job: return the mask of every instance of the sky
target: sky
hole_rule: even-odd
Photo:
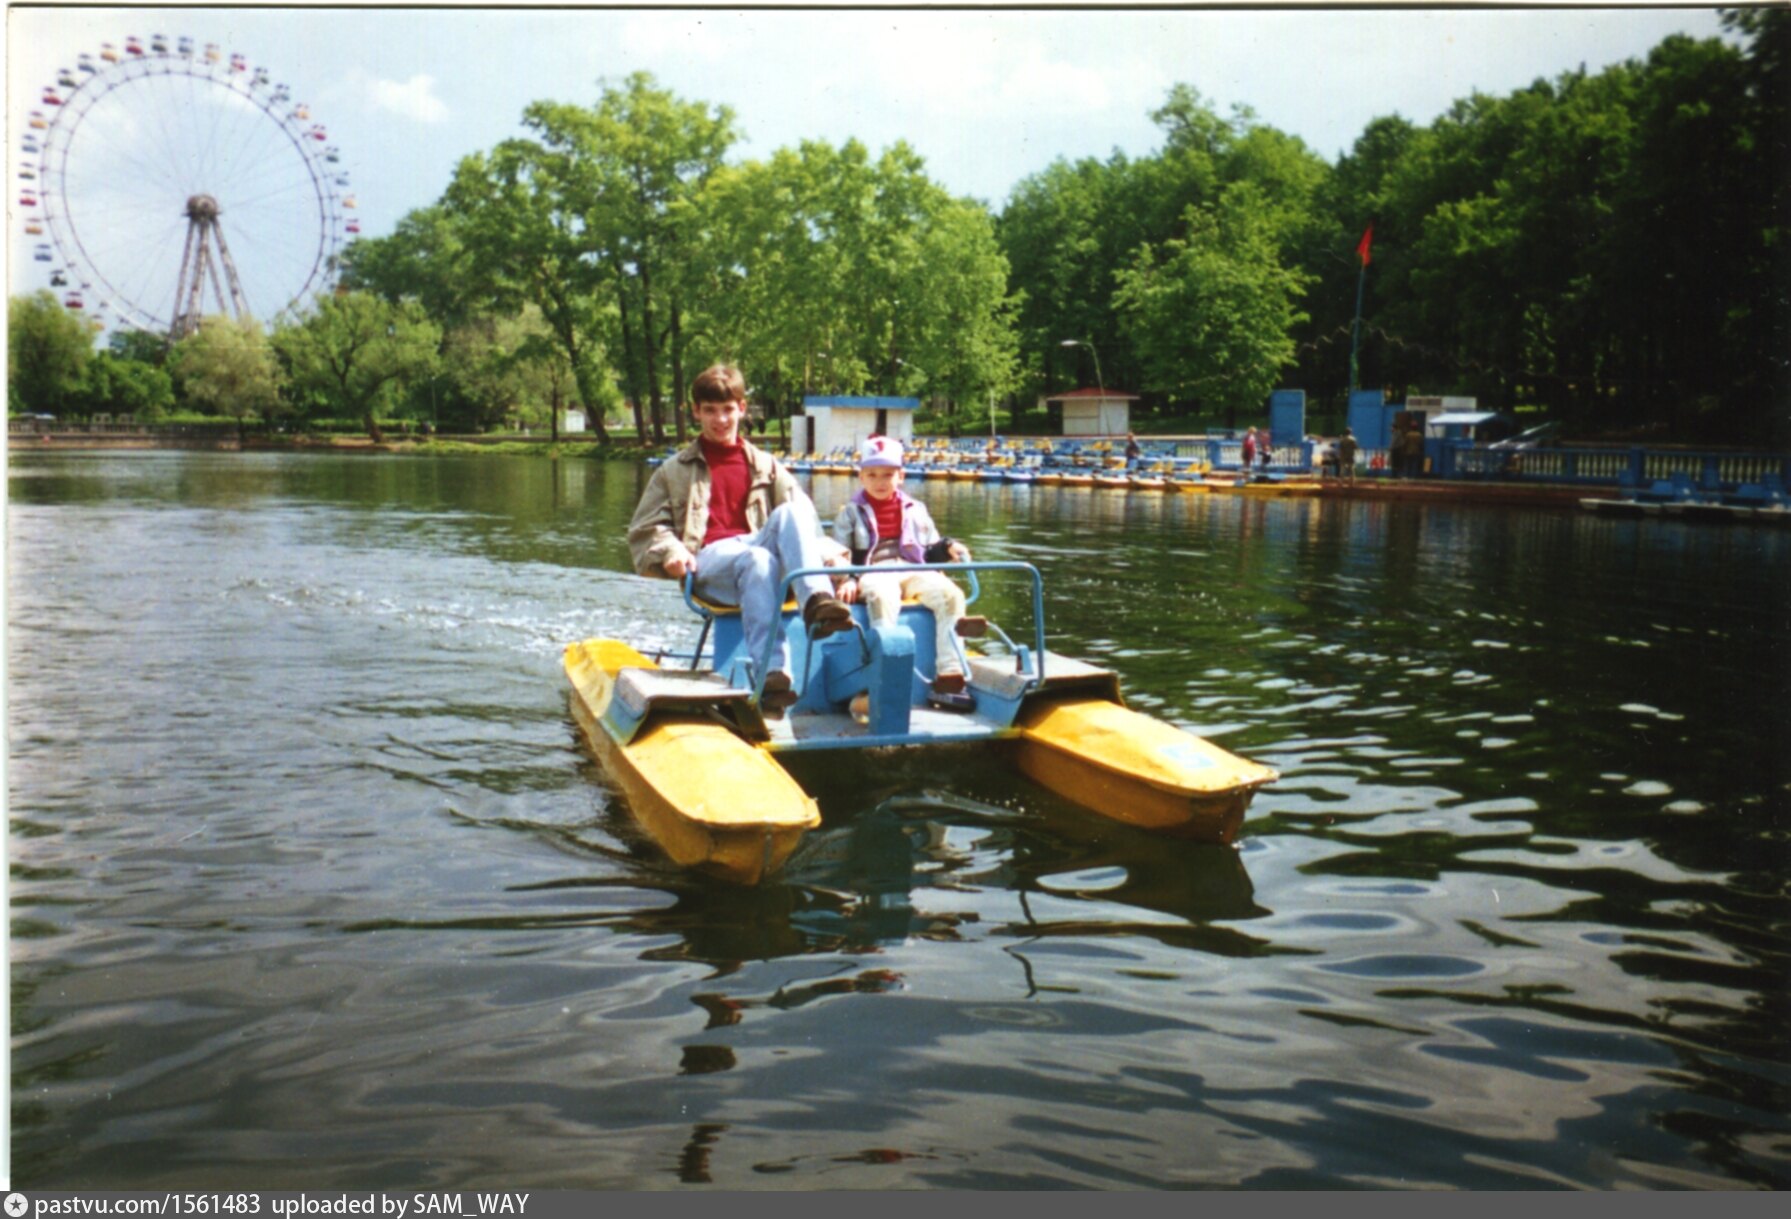
[[[604,81],[644,69],[684,99],[730,105],[745,136],[731,159],[757,158],[804,139],[860,140],[874,152],[905,139],[945,188],[1000,208],[1015,184],[1060,158],[1149,155],[1161,142],[1148,116],[1177,82],[1191,84],[1223,113],[1240,104],[1332,161],[1347,150],[1371,118],[1396,113],[1422,125],[1474,90],[1499,95],[1583,65],[1591,70],[1645,54],[1668,34],[1720,35],[1715,8],[1303,11],[1009,10],[948,12],[909,9],[820,12],[698,9],[65,8],[12,6],[7,19],[8,135],[20,170],[26,115],[42,108],[41,91],[82,52],[158,33],[216,44],[289,86],[339,150],[365,236],[386,233],[405,213],[439,198],[458,159],[520,133],[521,110],[537,99],[590,104]],[[16,194],[10,201],[14,292],[40,285],[45,267],[32,259]]]

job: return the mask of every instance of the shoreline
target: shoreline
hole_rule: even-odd
[[[403,439],[377,443],[366,437],[299,438],[237,437],[96,436],[43,434],[36,438],[8,436],[8,452],[199,451],[238,452],[324,452],[347,455],[456,456],[471,453],[638,462],[661,448],[613,441],[606,449],[594,440],[553,440],[531,437],[439,437],[432,440]],[[1616,483],[1567,486],[1498,483],[1473,480],[1359,478],[1347,483],[1337,480],[1320,481],[1317,498],[1429,503],[1436,502],[1569,509],[1578,509],[1580,498],[1616,489]]]

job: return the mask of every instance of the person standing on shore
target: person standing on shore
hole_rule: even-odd
[[[1358,448],[1358,444],[1352,430],[1346,428],[1341,439],[1337,443],[1335,450],[1339,475],[1345,481],[1353,481]]]

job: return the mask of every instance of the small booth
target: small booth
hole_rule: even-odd
[[[1470,410],[1447,410],[1427,416],[1424,423],[1427,441],[1466,441],[1478,443],[1488,443],[1503,438],[1512,432],[1514,425],[1510,417],[1498,412]]]
[[[906,397],[831,395],[806,395],[803,400],[804,415],[791,419],[791,452],[796,453],[826,453],[838,450],[855,450],[871,435],[889,436],[909,446],[913,435],[914,416],[920,405],[919,398]]]
[[[1497,412],[1476,410],[1471,407],[1451,407],[1429,415],[1424,420],[1425,438],[1424,447],[1426,460],[1431,469],[1446,473],[1453,469],[1453,461],[1446,458],[1446,451],[1458,446],[1484,445],[1507,437],[1516,431],[1513,417]]]
[[[1080,388],[1069,392],[1046,397],[1046,403],[1059,403],[1062,414],[1062,434],[1067,437],[1076,436],[1096,437],[1124,435],[1131,430],[1129,418],[1130,404],[1139,399],[1139,395],[1101,388]]]

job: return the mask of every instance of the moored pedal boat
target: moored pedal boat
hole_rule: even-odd
[[[682,669],[663,666],[615,639],[573,643],[564,655],[574,712],[597,758],[623,793],[639,824],[677,863],[741,883],[757,883],[775,872],[820,818],[814,802],[777,761],[785,754],[988,742],[1030,779],[1096,814],[1163,833],[1221,843],[1234,841],[1254,792],[1277,778],[1276,772],[1124,705],[1116,674],[1049,651],[1044,646],[1042,582],[1035,568],[1019,562],[927,565],[968,576],[972,601],[978,594],[977,572],[1026,572],[1033,582],[1033,628],[1028,642],[1017,642],[994,624],[966,618],[960,633],[988,632],[980,646],[953,641],[966,674],[968,698],[943,698],[932,691],[937,645],[931,612],[913,602],[904,606],[896,626],[872,626],[857,604],[852,629],[811,642],[790,606],[785,618],[797,702],[782,716],[768,718],[759,711],[761,689],[750,677],[765,666],[748,662],[737,611],[685,598],[704,621],[702,638]],[[711,635],[714,662],[701,667]],[[832,575],[867,569],[830,568]]]
[[[1318,480],[1307,478],[1292,478],[1271,474],[1236,480],[1227,486],[1214,482],[1214,490],[1226,490],[1251,496],[1276,498],[1319,494],[1320,486]]]

